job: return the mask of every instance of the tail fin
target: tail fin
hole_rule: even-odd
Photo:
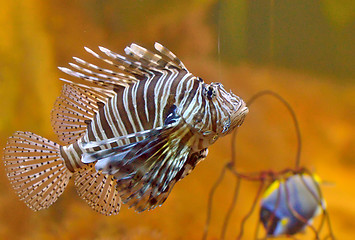
[[[30,132],[17,132],[10,137],[4,150],[4,162],[8,177],[13,187],[20,197],[32,210],[36,211],[47,208],[54,203],[63,192],[72,174],[66,167],[64,161],[61,157],[60,152],[60,145]]]

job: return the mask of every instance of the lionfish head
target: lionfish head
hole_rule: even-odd
[[[249,110],[245,103],[242,99],[231,92],[227,92],[224,87],[221,83],[213,83],[209,84],[206,84],[205,88],[204,93],[211,106],[211,115],[212,127],[215,133],[219,136],[223,136],[231,132],[235,128],[240,126],[244,122],[245,117]]]

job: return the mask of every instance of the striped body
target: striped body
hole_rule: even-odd
[[[80,161],[82,153],[88,151],[81,146],[80,142],[98,141],[155,128],[163,125],[168,112],[172,105],[181,102],[178,96],[182,96],[191,91],[193,87],[193,82],[196,82],[196,78],[189,73],[185,72],[179,76],[178,72],[173,70],[167,74],[161,74],[152,79],[137,82],[133,85],[123,89],[118,89],[117,91],[97,113],[93,120],[87,125],[87,130],[81,139],[68,146],[63,146],[63,155],[69,169],[81,168],[84,164]],[[124,139],[114,144],[118,145],[124,145],[132,142],[141,140],[138,136],[134,139]],[[178,88],[180,92],[176,92]],[[87,150],[92,151],[92,149]]]
[[[217,140],[218,135],[217,130],[222,131],[216,123],[218,118],[226,121],[222,126],[224,129],[229,123],[230,119],[229,117],[231,109],[220,109],[218,105],[204,97],[207,85],[187,71],[181,72],[172,70],[167,72],[159,72],[152,78],[138,82],[133,85],[123,89],[117,89],[113,97],[108,100],[107,104],[103,105],[96,115],[90,123],[84,136],[76,142],[68,146],[63,147],[63,155],[67,165],[72,171],[83,166],[81,159],[82,153],[88,151],[84,148],[80,146],[82,142],[99,141],[129,134],[155,128],[163,125],[169,110],[173,105],[178,106],[177,111],[185,120],[189,124],[190,130],[190,134],[187,139],[193,138],[192,153],[199,152],[207,147]],[[118,145],[125,145],[142,139],[137,137],[133,139],[124,139],[114,144]],[[239,119],[238,126],[242,123],[243,119]],[[235,102],[240,101],[236,96]],[[101,146],[102,150],[107,146]],[[223,94],[229,94],[224,91]]]
[[[61,79],[69,84],[64,86],[62,93],[55,104],[52,114],[52,123],[55,131],[64,145],[51,144],[52,148],[59,153],[61,162],[65,163],[67,170],[62,172],[67,177],[73,175],[79,195],[95,210],[107,215],[117,214],[120,206],[120,200],[139,211],[153,208],[162,204],[169,194],[175,183],[186,176],[207,154],[207,148],[220,137],[229,133],[236,127],[241,125],[248,110],[243,100],[231,93],[226,92],[221,83],[205,84],[202,79],[192,75],[175,55],[160,44],[154,45],[159,53],[153,53],[137,45],[133,44],[125,49],[128,58],[104,48],[99,49],[110,58],[105,58],[89,49],[85,49],[97,58],[120,71],[99,67],[78,58],[74,58],[78,64],[70,64],[76,71],[65,68],[59,68],[75,80]],[[21,166],[9,149],[4,162],[17,167],[9,168],[9,177],[12,182],[14,176],[20,174]],[[37,210],[47,206],[39,193],[37,197],[41,203],[33,207],[30,199],[24,199],[27,204]],[[14,136],[21,142],[33,140],[22,133]],[[23,149],[16,143],[15,149]],[[22,188],[24,184],[20,184],[15,188]],[[23,150],[17,150],[18,154]]]

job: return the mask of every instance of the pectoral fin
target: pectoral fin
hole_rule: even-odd
[[[165,126],[124,136],[97,142],[92,142],[83,144],[84,147],[89,148],[108,144],[125,138],[142,137],[141,141],[84,154],[81,160],[86,163],[97,161],[95,168],[105,174],[112,175],[117,181],[117,189],[121,196],[123,202],[134,208],[138,211],[143,211],[154,207],[163,203],[175,182],[180,179],[175,179],[187,160],[191,151],[191,143],[193,136],[186,124],[177,116],[172,114],[173,119],[167,121]]]

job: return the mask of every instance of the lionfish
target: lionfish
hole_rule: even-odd
[[[122,202],[139,212],[161,206],[168,196],[176,182],[188,175],[200,161],[207,156],[209,146],[218,139],[242,124],[248,110],[244,101],[240,97],[226,91],[221,83],[208,84],[188,71],[182,62],[167,48],[156,42],[154,53],[134,43],[124,49],[126,57],[99,46],[101,55],[85,47],[85,49],[107,67],[101,67],[78,58],[74,57],[76,64],[70,63],[71,69],[60,66],[60,70],[71,76],[72,80],[60,79],[66,83],[53,108],[51,119],[54,130],[63,145],[59,144],[30,132],[16,132],[9,138],[5,149],[4,160],[9,180],[21,199],[34,211],[46,208],[53,204],[63,192],[72,176],[78,193],[94,210],[106,215],[118,214]]]

